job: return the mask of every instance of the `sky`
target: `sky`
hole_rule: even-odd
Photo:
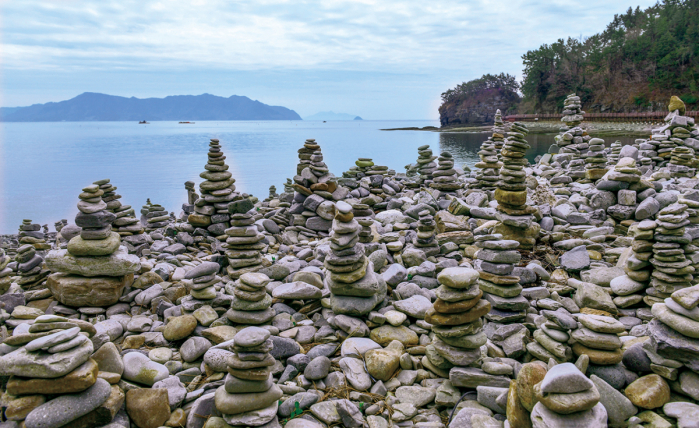
[[[0,0],[0,107],[13,107],[70,99],[86,91],[141,98],[209,93],[220,96],[243,95],[267,104],[289,107],[304,117],[323,111],[348,113],[372,120],[437,119],[441,93],[457,84],[491,73],[509,73],[521,78],[523,53],[561,38],[590,36],[603,30],[615,14],[625,12],[629,6],[649,7],[656,1],[564,0],[438,0],[258,0],[252,1],[218,0],[161,1],[145,0]]]

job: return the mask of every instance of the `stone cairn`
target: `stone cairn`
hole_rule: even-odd
[[[493,196],[497,202],[498,218],[500,222],[495,229],[495,233],[500,233],[508,239],[518,240],[521,249],[533,249],[539,232],[539,225],[533,221],[533,215],[536,211],[535,207],[527,205],[526,173],[524,169],[528,162],[525,156],[527,151],[530,147],[528,143],[524,138],[529,131],[524,124],[514,122],[501,152],[502,166],[499,172],[499,180]]]
[[[19,244],[31,244],[38,250],[45,250],[50,249],[50,245],[46,244],[45,233],[41,229],[41,225],[33,223],[30,219],[24,219],[19,228]]]
[[[563,363],[555,366],[548,371],[543,380],[535,385],[533,390],[536,401],[531,413],[531,425],[535,428],[555,427],[598,428],[607,427],[607,412],[604,405],[600,401],[600,393],[594,383],[588,378],[572,363]]]
[[[287,178],[285,183],[284,184],[284,192],[293,194],[294,192],[293,183],[291,179],[289,178]]]
[[[265,289],[266,285],[270,282],[270,278],[266,275],[258,272],[242,274],[238,280],[234,282],[229,282],[225,287],[227,294],[232,295],[231,307],[226,313],[226,317],[234,323],[246,325],[258,325],[267,323],[276,315],[276,311],[271,307],[272,303],[272,299]]]
[[[499,171],[503,164],[498,158],[500,152],[496,149],[493,141],[490,139],[483,142],[477,154],[479,155],[481,161],[476,163],[475,166],[477,168],[476,177],[476,182],[471,183],[469,187],[474,189],[478,189],[491,191],[496,189],[496,186],[499,179]]]
[[[560,308],[555,310],[544,310],[540,311],[540,316],[535,319],[535,323],[537,327],[533,334],[534,341],[529,342],[526,346],[528,353],[535,358],[547,363],[551,359],[559,363],[571,361],[573,357],[573,353],[571,347],[567,344],[570,337],[570,332],[577,328],[577,322],[566,309]]]
[[[352,206],[354,218],[361,227],[361,229],[358,234],[360,243],[364,244],[372,242],[374,237],[372,233],[371,226],[374,222],[375,214],[367,204],[356,203]]]
[[[564,108],[561,120],[566,125],[561,128],[561,133],[555,137],[556,142],[560,149],[559,154],[567,153],[571,155],[568,165],[568,172],[573,179],[580,179],[585,178],[584,162],[581,158],[582,154],[587,151],[589,147],[588,142],[591,138],[580,126],[584,118],[584,112],[581,107],[580,97],[572,93],[564,100]]]
[[[257,327],[247,327],[236,333],[233,339],[233,354],[228,359],[228,373],[225,378],[224,384],[217,389],[214,398],[215,407],[222,415],[228,426],[237,427],[260,426],[280,426],[277,417],[279,401],[283,394],[282,390],[275,384],[272,375],[272,369],[275,364],[275,359],[270,353],[274,346],[268,330]]]
[[[572,347],[574,354],[578,356],[587,355],[591,364],[602,366],[614,365],[620,363],[622,360],[623,353],[621,349],[622,343],[618,336],[619,333],[623,333],[627,330],[622,323],[611,317],[607,316],[587,314],[582,314],[578,317],[578,321],[582,326],[572,331],[571,336],[575,342]]]
[[[440,251],[439,244],[435,237],[436,223],[433,217],[427,209],[418,213],[419,218],[418,220],[417,233],[413,241],[413,246],[424,252],[425,256],[429,257],[438,255]]]
[[[330,247],[331,251],[325,258],[324,265],[328,272],[325,278],[325,283],[331,294],[330,301],[334,313],[357,316],[366,315],[383,300],[386,295],[387,286],[383,278],[375,273],[372,262],[365,256],[364,246],[359,243],[359,235],[361,227],[355,218],[350,204],[339,202],[337,206],[337,211],[330,236]]]
[[[384,176],[389,175],[395,175],[395,171],[389,170],[388,166],[383,166],[375,165],[371,158],[359,158],[355,163],[348,171],[343,173],[343,178],[349,178],[360,179],[366,176],[380,175]]]
[[[103,307],[115,304],[121,296],[122,290],[133,282],[134,274],[140,270],[140,263],[137,256],[129,255],[125,247],[120,246],[121,241],[119,234],[111,231],[111,224],[115,218],[114,214],[106,210],[107,205],[101,198],[103,191],[95,184],[85,188],[79,196],[80,200],[77,205],[79,211],[75,219],[75,224],[81,228],[80,234],[69,240],[66,250],[51,250],[46,257],[46,265],[53,273],[48,277],[47,285],[56,300],[65,305],[72,307]]]
[[[201,196],[194,203],[194,213],[189,215],[188,222],[196,228],[205,228],[212,235],[221,240],[225,240],[225,231],[229,226],[230,217],[227,208],[228,203],[235,200],[239,195],[236,191],[235,181],[225,162],[225,157],[218,139],[211,139],[209,145],[208,160],[204,171],[199,175],[204,181],[199,185]]]
[[[276,186],[272,185],[271,185],[269,189],[269,195],[265,200],[265,202],[268,202],[276,198],[278,198],[279,195],[276,192]]]
[[[230,221],[231,227],[225,230],[226,238],[226,249],[225,253],[228,260],[227,273],[231,279],[236,279],[245,273],[257,271],[263,267],[263,258],[260,252],[265,248],[264,237],[255,224],[255,220],[251,212],[254,207],[252,201],[248,198],[233,202],[228,205],[228,211],[230,215]]]
[[[15,260],[17,263],[17,274],[20,278],[17,280],[17,284],[21,286],[24,290],[33,290],[42,284],[51,271],[41,268],[44,262],[44,258],[38,254],[34,245],[24,244],[19,247],[15,256]]]
[[[607,154],[607,166],[614,167],[620,158],[622,146],[621,142],[617,140],[610,145],[611,150],[609,154]]]
[[[428,144],[418,147],[418,157],[417,162],[418,166],[417,171],[419,175],[418,184],[423,184],[427,185],[432,179],[432,174],[437,168],[437,164],[433,161],[438,158],[434,155]]]
[[[183,203],[182,207],[183,213],[181,220],[187,221],[188,217],[195,212],[194,209],[194,205],[199,198],[199,196],[196,192],[195,187],[195,182],[191,181],[187,181],[184,183],[187,194],[187,202]]]
[[[605,140],[598,138],[592,138],[589,142],[589,146],[588,151],[585,156],[585,178],[592,181],[598,180],[604,176],[608,170],[606,167],[607,161],[605,157]]]
[[[650,307],[654,303],[653,290],[649,290],[651,294],[644,296],[640,293],[648,287],[653,267],[649,261],[653,253],[654,235],[654,231],[657,226],[655,221],[646,218],[629,229],[629,233],[633,236],[632,249],[632,253],[628,258],[624,267],[625,275],[614,279],[609,283],[613,291],[617,296],[613,300],[618,307],[624,307],[638,303],[643,299]]]
[[[106,210],[115,214],[115,219],[112,223],[112,228],[122,237],[142,234],[145,231],[143,227],[135,216],[135,212],[130,205],[122,205],[119,200],[123,196],[116,194],[117,187],[110,184],[110,179],[105,179],[92,183],[98,185],[103,192],[102,199],[107,205]]]
[[[463,187],[463,183],[457,181],[457,174],[454,168],[454,160],[451,154],[445,151],[441,153],[440,157],[438,159],[438,165],[437,169],[433,171],[433,181],[430,185],[430,187],[446,194],[455,194],[455,192]]]
[[[656,217],[657,226],[654,230],[653,256],[648,260],[653,266],[650,283],[651,287],[645,292],[655,299],[647,299],[653,303],[661,302],[674,292],[692,285],[694,269],[692,261],[686,258],[684,249],[690,242],[689,236],[684,234],[686,227],[689,223],[687,209],[687,205],[680,203],[674,203],[659,211]]]
[[[494,124],[492,128],[492,135],[488,140],[492,141],[495,149],[498,153],[498,157],[499,156],[504,144],[505,140],[506,127],[505,126],[500,109],[497,109],[494,118]]]
[[[0,248],[0,295],[5,293],[9,288],[12,282],[12,278],[11,277],[13,270],[6,266],[10,263],[11,257],[7,256],[4,249]]]
[[[501,234],[477,235],[475,245],[480,249],[476,254],[477,261],[475,266],[479,272],[479,288],[484,293],[483,298],[489,302],[492,308],[485,318],[491,321],[505,324],[519,322],[523,322],[526,316],[529,303],[527,299],[521,295],[522,287],[519,283],[519,277],[512,275],[515,266],[521,260],[521,256],[517,249],[520,243],[515,240],[503,240]]]
[[[221,278],[217,275],[220,268],[219,263],[207,261],[202,263],[186,273],[184,279],[180,282],[185,285],[189,291],[189,293],[194,299],[202,301],[209,301],[217,297],[215,285],[221,282]]]
[[[157,229],[167,226],[170,219],[169,215],[162,205],[158,204],[154,204],[150,203],[148,206],[147,211],[144,215],[146,219],[145,227],[146,231],[151,232]],[[144,214],[144,208],[140,211]]]
[[[334,213],[333,193],[337,188],[337,182],[329,172],[327,165],[323,161],[323,157],[320,147],[314,139],[307,139],[302,148],[298,150],[299,160],[293,186],[295,191],[293,202],[289,210],[292,217],[290,224],[294,225],[290,230],[297,232],[311,238],[326,236],[330,230]]]
[[[479,288],[478,281],[479,275],[477,271],[463,267],[453,267],[442,270],[437,277],[440,286],[435,290],[437,298],[432,306],[426,311],[425,321],[431,324],[435,337],[431,344],[427,346],[429,348],[423,361],[426,367],[434,366],[442,370],[447,370],[455,366],[465,367],[481,361],[482,356],[480,347],[486,343],[487,338],[483,328],[483,317],[490,311],[491,306],[488,301],[481,299],[483,293]]]

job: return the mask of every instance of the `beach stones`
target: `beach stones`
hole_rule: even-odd
[[[149,199],[147,206],[144,206],[141,211],[142,216],[141,221],[147,231],[151,232],[164,227],[168,224],[170,217],[168,213],[164,208],[164,207],[158,204],[152,204]]]
[[[435,238],[436,224],[433,217],[428,210],[418,213],[419,218],[418,220],[417,233],[413,241],[413,246],[418,249],[424,252],[427,257],[439,255],[440,250],[439,245]]]
[[[265,236],[260,232],[250,211],[254,208],[251,199],[241,199],[241,200],[233,202],[228,205],[228,209],[231,227],[225,230],[226,239],[225,252],[228,261],[227,272],[231,279],[237,279],[242,275],[249,272],[255,272],[263,267],[263,259],[261,252],[265,247],[264,240]]]
[[[537,322],[538,329],[534,331],[533,336],[534,340],[526,345],[527,351],[539,360],[548,362],[551,358],[560,363],[564,363],[572,360],[573,356],[573,352],[568,343],[570,336],[570,330],[577,329],[577,323],[566,309],[561,307],[555,310],[543,310],[539,313],[544,317]]]
[[[16,283],[24,289],[30,290],[38,287],[43,284],[50,271],[43,268],[44,259],[41,255],[37,254],[36,246],[33,244],[23,244],[17,250],[15,257],[17,275],[20,276]],[[9,288],[9,277],[11,270],[6,268],[10,261],[9,257],[3,255],[0,256],[0,266],[4,267],[0,271],[0,285],[3,281],[3,277],[8,279],[4,280]]]
[[[233,340],[233,354],[228,360],[228,372],[223,385],[216,390],[214,401],[216,408],[228,424],[234,426],[258,426],[271,423],[276,423],[277,417],[278,401],[283,395],[282,390],[272,382],[272,375],[271,371],[275,361],[269,353],[274,346],[267,330],[255,327],[247,327],[237,333]]]
[[[356,315],[364,315],[368,313],[380,302],[386,297],[386,284],[383,278],[375,273],[372,262],[366,257],[363,244],[359,244],[359,233],[361,228],[356,220],[348,204],[341,204],[334,219],[330,239],[330,253],[325,257],[324,265],[328,272],[325,278],[325,284],[331,292],[330,303],[335,314]]]
[[[580,316],[578,320],[582,323],[582,327],[574,330],[570,336],[577,342],[572,346],[573,351],[577,356],[586,355],[588,356],[590,363],[597,365],[613,365],[621,362],[623,354],[621,350],[622,344],[617,334],[625,332],[625,326],[612,317],[597,315],[586,314]]]
[[[106,211],[114,215],[111,225],[113,230],[117,232],[122,237],[141,234],[145,230],[140,222],[135,216],[135,211],[130,205],[122,205],[119,200],[123,197],[116,193],[117,187],[112,185],[109,178],[92,183],[100,187],[98,188],[103,192],[101,196],[103,202],[107,203]]]

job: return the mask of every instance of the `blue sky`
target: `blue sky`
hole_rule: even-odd
[[[65,100],[87,91],[142,98],[186,94],[244,95],[265,103],[295,109],[302,117],[328,110],[359,115],[366,119],[437,119],[440,93],[456,84],[490,73],[506,72],[521,77],[521,54],[559,38],[588,36],[603,30],[615,13],[624,13],[629,6],[649,7],[654,1],[638,0],[634,3],[604,0],[571,1],[567,0],[460,0],[431,1],[417,0],[259,0],[253,1],[207,0],[174,1],[128,0],[0,0],[0,106],[9,107]]]

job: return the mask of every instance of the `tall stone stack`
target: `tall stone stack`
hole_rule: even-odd
[[[598,180],[604,176],[608,170],[606,166],[607,162],[607,158],[605,156],[605,141],[600,138],[592,138],[589,142],[589,146],[588,151],[585,156],[585,178],[592,181]]]
[[[103,193],[96,184],[83,188],[78,205],[79,212],[76,216],[75,224],[82,228],[80,234],[74,237],[68,242],[67,249],[49,251],[45,261],[47,266],[53,273],[48,277],[47,285],[56,300],[69,307],[109,306],[117,303],[124,288],[133,282],[134,274],[140,270],[140,262],[137,256],[129,254],[125,247],[120,246],[120,235],[111,230],[111,224],[115,218],[114,214],[106,210],[107,204],[100,199]]]
[[[504,123],[500,109],[497,109],[494,118],[494,124],[492,128],[492,135],[489,140],[492,141],[496,150],[499,154],[503,147],[505,140],[505,136],[507,131]]]
[[[41,225],[34,223],[29,219],[24,219],[19,228],[19,244],[31,244],[38,250],[45,250],[51,247],[46,243],[45,234],[41,229]]]
[[[267,323],[276,315],[276,311],[271,307],[272,303],[272,299],[265,289],[266,285],[270,282],[270,278],[263,274],[258,272],[242,274],[237,281],[228,283],[225,288],[226,292],[234,297],[231,302],[231,308],[226,312],[226,316],[232,323],[247,325],[258,325]]]
[[[418,213],[419,218],[418,219],[417,233],[413,241],[413,245],[424,252],[427,257],[438,255],[440,251],[439,244],[435,238],[436,224],[433,217],[427,209]]]
[[[325,278],[325,283],[331,293],[330,303],[334,313],[357,316],[366,315],[378,305],[386,296],[387,287],[383,278],[375,273],[372,262],[365,256],[364,246],[359,243],[359,235],[361,227],[354,217],[351,205],[344,203],[338,203],[337,209],[330,237],[330,253],[325,257],[324,265],[328,272]]]
[[[31,290],[41,285],[46,278],[51,272],[43,268],[44,258],[37,254],[35,245],[25,244],[19,247],[15,259],[17,262],[17,275],[20,277],[16,283],[26,290]]]
[[[12,282],[11,277],[13,270],[7,267],[11,260],[11,258],[6,254],[4,249],[0,248],[0,295],[5,293],[9,288]]]
[[[320,147],[314,139],[307,139],[302,148],[298,150],[299,160],[293,186],[295,191],[293,202],[289,211],[292,217],[291,224],[300,228],[304,228],[309,232],[326,237],[331,227],[334,214],[333,194],[337,189],[337,182],[329,172],[327,165],[323,162],[323,157]]]
[[[145,214],[146,222],[145,227],[146,231],[150,232],[163,227],[167,226],[170,219],[169,215],[162,205],[158,204],[154,204],[150,203],[152,204],[148,204],[147,212]],[[142,213],[145,211],[142,209]]]
[[[659,211],[655,221],[659,225],[654,230],[653,256],[648,261],[654,266],[650,284],[651,288],[647,289],[647,294],[656,298],[655,301],[668,298],[673,292],[692,286],[694,269],[692,261],[686,258],[684,251],[684,247],[691,242],[689,235],[685,235],[685,228],[689,223],[687,209],[687,205],[675,202]]]
[[[580,97],[575,94],[571,94],[566,97],[564,104],[561,121],[565,123],[568,128],[572,128],[577,127],[583,122],[585,113],[582,108]]]
[[[122,205],[119,200],[123,196],[116,194],[117,187],[112,185],[109,178],[92,183],[98,186],[104,192],[101,197],[103,202],[107,204],[106,210],[116,215],[115,219],[112,223],[112,229],[118,233],[121,237],[140,234],[144,232],[144,228],[135,216],[135,211],[128,205]]]
[[[474,165],[477,169],[476,176],[477,182],[471,184],[470,187],[472,188],[484,190],[495,190],[499,179],[499,171],[503,164],[498,158],[500,152],[495,148],[495,144],[489,140],[483,142],[478,153],[477,153],[482,160]]]
[[[537,327],[533,334],[534,341],[529,342],[526,346],[528,352],[531,356],[544,362],[547,362],[552,359],[559,363],[571,361],[573,357],[573,352],[568,343],[571,331],[577,328],[577,322],[566,309],[560,308],[554,311],[550,310],[542,310],[539,317],[535,320]]]
[[[421,184],[428,184],[432,179],[432,174],[437,168],[437,164],[433,161],[438,158],[434,155],[428,144],[422,146],[418,147],[418,157],[417,162],[418,166],[419,182]]]
[[[616,305],[623,308],[633,304],[638,303],[642,298],[650,307],[654,303],[653,290],[648,290],[651,294],[643,296],[642,291],[647,288],[650,282],[650,278],[653,268],[649,261],[653,253],[654,237],[654,231],[657,226],[656,222],[649,219],[644,219],[639,224],[629,227],[629,234],[633,236],[632,249],[632,253],[628,258],[624,267],[625,275],[614,279],[609,283],[617,297],[613,298]]]
[[[491,305],[492,309],[486,316],[488,320],[504,324],[522,322],[526,317],[529,301],[521,295],[522,287],[519,282],[519,277],[511,275],[515,266],[521,260],[521,256],[517,249],[520,243],[515,240],[503,240],[500,234],[477,236],[475,244],[480,249],[476,254],[477,261],[475,265],[479,272],[479,278],[478,283],[484,297]]]
[[[578,329],[573,330],[571,336],[575,342],[572,347],[573,352],[577,356],[587,355],[591,364],[604,366],[617,364],[621,362],[623,354],[621,349],[622,343],[617,334],[625,332],[625,327],[622,323],[611,317],[598,315],[587,314],[583,314],[578,317],[578,321],[581,325]]]
[[[607,426],[607,411],[605,407],[600,401],[600,393],[594,383],[589,379],[572,363],[557,364],[547,372],[543,380],[535,385],[533,389],[535,404],[531,413],[531,427],[536,428],[565,427],[588,428],[602,428]]]
[[[618,161],[620,157],[622,146],[621,142],[617,140],[617,141],[611,143],[610,148],[611,148],[610,152],[607,156],[607,165],[611,167],[615,166]]]
[[[149,213],[152,203],[148,197],[146,201],[146,202],[142,207],[140,211],[141,214],[140,221],[143,227],[145,227],[148,225],[148,221],[147,214]]]
[[[454,160],[451,154],[445,151],[441,153],[440,157],[438,159],[438,168],[432,173],[433,177],[433,181],[430,185],[430,187],[446,194],[455,194],[455,192],[463,187],[463,183],[457,181],[457,174],[454,168]]]
[[[207,165],[205,165],[205,171],[199,175],[204,181],[199,186],[201,196],[194,203],[194,213],[189,215],[188,222],[195,227],[205,228],[210,234],[222,240],[226,238],[224,232],[229,226],[230,217],[227,208],[228,203],[235,200],[239,195],[236,191],[235,181],[225,161],[225,157],[218,139],[210,139]]]
[[[589,147],[588,141],[592,138],[579,126],[584,119],[584,111],[582,111],[580,98],[574,94],[570,94],[564,101],[564,108],[561,120],[566,125],[561,128],[561,133],[555,137],[556,142],[560,149],[560,154],[569,153],[571,156],[568,165],[568,170],[571,177],[575,179],[580,179],[585,178],[584,162],[581,158],[583,153],[586,153]]]
[[[527,151],[530,147],[525,137],[529,131],[523,123],[514,122],[501,152],[502,166],[499,172],[499,179],[494,195],[497,202],[498,218],[499,222],[494,231],[501,234],[507,239],[513,239],[518,241],[521,249],[532,249],[535,244],[539,231],[539,225],[532,220],[537,208],[527,205],[527,188],[525,183],[526,173],[524,169],[528,162],[525,156]]]
[[[435,290],[437,297],[432,307],[428,309],[425,315],[425,321],[431,324],[435,337],[425,357],[430,364],[443,369],[459,366],[463,367],[476,363],[481,360],[482,354],[480,348],[488,341],[483,328],[483,317],[490,311],[491,306],[489,302],[481,298],[484,293],[479,288],[478,280],[479,276],[477,271],[462,266],[443,269],[437,277],[440,286]]]
[[[274,382],[272,376],[272,369],[275,364],[275,359],[269,353],[274,346],[268,330],[257,327],[248,327],[236,333],[233,339],[233,355],[228,358],[228,372],[223,385],[216,390],[214,401],[216,408],[222,415],[228,426],[237,427],[260,426],[280,426],[277,419],[278,401],[284,393]]]
[[[361,227],[358,235],[359,237],[359,242],[363,244],[372,242],[374,237],[370,226],[374,223],[375,214],[367,204],[355,203],[352,207],[352,211],[354,218]]]
[[[233,202],[228,205],[228,209],[231,227],[225,230],[226,237],[225,253],[228,260],[227,273],[231,279],[237,279],[242,275],[249,272],[255,272],[263,267],[263,258],[260,252],[265,249],[264,236],[259,230],[255,224],[255,220],[251,212],[254,207],[252,201],[248,198]]]

